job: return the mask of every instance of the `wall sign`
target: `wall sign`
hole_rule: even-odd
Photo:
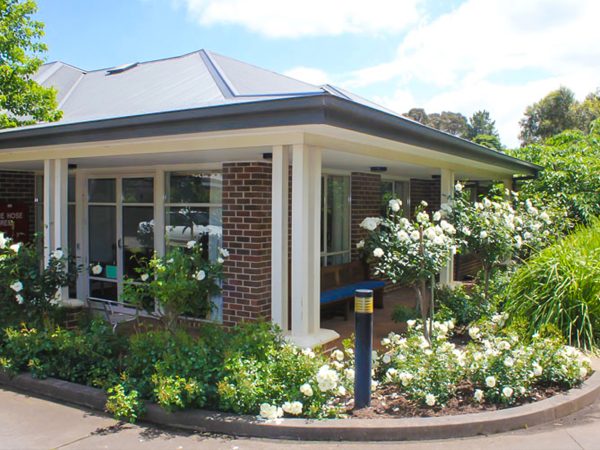
[[[16,202],[7,203],[0,203],[0,231],[9,236],[16,242],[27,242],[29,239],[29,223],[28,204]]]

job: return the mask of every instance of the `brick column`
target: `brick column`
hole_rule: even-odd
[[[428,203],[427,211],[436,211],[440,209],[440,190],[441,186],[439,177],[428,179],[411,179],[410,182],[411,210],[411,216],[414,216],[414,211],[423,199]]]
[[[229,250],[231,256],[226,259],[224,270],[223,305],[223,322],[227,327],[243,321],[256,320],[261,317],[270,318],[271,300],[271,183],[272,171],[271,164],[266,162],[223,163],[223,247]]]
[[[353,261],[359,259],[359,252],[356,247],[356,244],[367,235],[367,231],[360,227],[360,223],[367,217],[377,217],[381,216],[381,176],[377,174],[355,172],[351,174],[351,256]]]

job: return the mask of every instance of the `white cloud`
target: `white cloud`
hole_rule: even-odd
[[[419,5],[422,0],[373,0],[369,2],[362,0],[299,0],[176,0],[176,3],[183,3],[192,17],[202,25],[210,25],[221,24],[242,26],[253,32],[272,38],[294,38],[310,36],[335,36],[347,33],[356,33],[379,34],[396,33],[404,30],[419,19]]]
[[[285,75],[298,80],[316,85],[322,85],[328,83],[329,77],[327,73],[321,69],[301,66],[298,66],[285,71],[284,73]]]
[[[395,82],[397,92],[378,100],[387,106],[403,113],[413,106],[423,106],[429,111],[453,110],[468,115],[478,109],[488,109],[496,120],[502,139],[509,145],[517,145],[518,123],[526,106],[562,84],[573,89],[580,98],[600,85],[600,29],[597,25],[597,19],[600,15],[600,3],[595,0],[468,0],[453,11],[411,30],[400,43],[393,59],[376,66],[359,69],[350,75],[344,84],[348,88],[358,89],[383,82]],[[405,104],[406,92],[418,84],[421,95],[416,99],[421,103]],[[424,86],[442,94],[424,95]]]

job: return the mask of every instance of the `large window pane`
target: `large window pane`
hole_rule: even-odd
[[[104,299],[108,300],[117,301],[118,297],[118,291],[116,282],[112,282],[99,280],[90,279],[90,296],[93,298]]]
[[[94,203],[114,203],[116,200],[116,179],[90,179],[88,183],[89,202]]]
[[[102,268],[102,273],[93,275],[105,278],[115,278],[117,260],[116,241],[116,210],[115,206],[111,206],[89,205],[89,259],[91,265],[101,264]]]
[[[321,221],[322,225],[321,248],[323,255],[322,264],[326,265],[339,264],[350,261],[350,206],[349,201],[350,181],[349,176],[325,175],[322,180],[322,202]]]
[[[166,216],[165,223],[166,227],[165,236],[165,240],[168,246],[182,246],[191,240],[197,240],[202,244],[207,256],[212,259],[216,258],[218,248],[221,244],[222,232],[221,207],[182,207],[170,207],[166,208]]]
[[[167,196],[166,203],[189,204],[193,204],[204,203],[209,204],[221,203],[222,195],[222,175],[217,173],[172,172],[167,174],[166,181]]]
[[[122,198],[124,203],[147,203],[152,204],[154,201],[154,185],[152,177],[148,177],[144,178],[124,178],[122,181]]]
[[[132,278],[137,278],[139,274],[134,270],[139,267],[140,260],[144,258],[151,258],[154,246],[153,242],[154,238],[153,227],[153,206],[123,206],[123,261],[124,267],[123,272],[125,276]]]

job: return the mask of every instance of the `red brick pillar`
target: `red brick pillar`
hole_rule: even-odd
[[[272,173],[271,164],[266,162],[223,163],[223,247],[231,253],[224,266],[223,309],[223,322],[227,327],[243,321],[256,320],[261,317],[270,318],[271,250],[271,183]]]
[[[414,216],[414,212],[416,208],[422,200],[426,201],[428,204],[427,211],[436,211],[440,209],[441,199],[440,188],[441,190],[440,177],[428,179],[411,179],[410,182],[411,210],[411,216]]]
[[[362,173],[355,172],[351,174],[351,250],[352,260],[359,260],[359,252],[355,245],[361,240],[365,238],[368,233],[363,229],[359,226],[365,217],[381,217],[381,178],[380,174]]]

